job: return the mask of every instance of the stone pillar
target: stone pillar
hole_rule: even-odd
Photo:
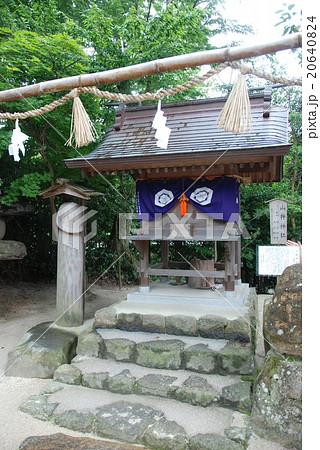
[[[142,241],[137,240],[136,242],[135,240],[135,245],[137,248],[139,252],[140,258],[140,268],[139,266],[140,282],[139,291],[142,293],[149,292],[150,288],[149,283],[149,241],[147,240],[140,240]]]
[[[235,242],[233,241],[227,241],[225,244],[225,293],[229,292],[233,293],[235,290],[235,278],[234,274],[235,264]]]
[[[169,265],[169,241],[163,240],[161,242],[161,260],[163,264],[163,268],[166,269],[168,269]],[[161,276],[160,281],[165,283],[169,281],[169,277],[167,276]]]
[[[65,203],[60,207],[56,217],[56,223],[58,231],[58,247],[57,270],[57,291],[56,295],[57,317],[56,323],[61,326],[68,327],[73,327],[83,325],[84,309],[84,299],[83,295],[84,277],[84,222],[79,212],[79,205],[71,202]]]
[[[235,244],[235,266],[236,270],[235,279],[235,283],[236,285],[241,284],[241,237],[239,237],[239,239]]]
[[[6,224],[4,219],[0,218],[0,240],[2,240],[5,234],[6,230]]]

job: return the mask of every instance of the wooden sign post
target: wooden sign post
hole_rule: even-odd
[[[83,293],[84,277],[84,222],[75,222],[75,215],[80,205],[71,202],[65,203],[60,207],[56,217],[56,221],[58,229],[58,250],[57,273],[57,291],[56,295],[57,311],[57,325],[65,327],[73,327],[83,325],[84,307],[84,297]]]

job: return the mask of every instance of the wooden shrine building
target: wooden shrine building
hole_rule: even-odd
[[[140,221],[140,226],[135,235],[125,236],[135,243],[140,253],[140,292],[149,292],[149,275],[168,276],[203,277],[209,280],[224,279],[225,293],[233,293],[237,284],[241,284],[241,230],[239,226],[240,200],[239,184],[243,181],[258,183],[270,183],[281,180],[282,174],[283,156],[289,153],[288,134],[288,120],[286,108],[271,104],[270,88],[250,96],[252,123],[250,131],[240,134],[234,134],[218,128],[217,119],[227,99],[217,98],[162,104],[162,109],[167,120],[166,125],[171,131],[167,149],[157,147],[152,123],[157,109],[157,105],[120,108],[117,113],[115,123],[109,127],[103,139],[91,154],[65,161],[69,168],[80,168],[84,177],[92,176],[98,173],[115,174],[121,171],[132,174],[137,183],[137,216]],[[210,267],[203,267],[196,271],[188,261],[178,264],[169,260],[169,242],[174,240],[225,241],[225,259],[223,271]],[[161,241],[162,262],[149,268],[149,242],[157,239]]]

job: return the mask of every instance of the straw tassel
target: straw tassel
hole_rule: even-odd
[[[76,91],[73,103],[72,112],[71,125],[70,136],[68,140],[64,145],[73,146],[73,139],[75,142],[75,146],[78,147],[86,146],[95,140],[98,136],[93,124],[90,119]]]
[[[230,94],[218,118],[218,128],[224,128],[225,132],[239,133],[243,133],[249,130],[251,125],[251,109],[249,96],[245,78],[241,73],[234,85]]]

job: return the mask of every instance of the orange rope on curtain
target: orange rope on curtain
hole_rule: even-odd
[[[184,193],[180,196],[179,200],[180,206],[180,212],[181,216],[184,216],[187,212],[187,203],[189,200]]]

